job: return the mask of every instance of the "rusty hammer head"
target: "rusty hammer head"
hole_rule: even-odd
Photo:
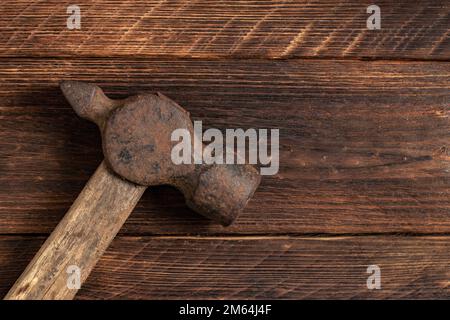
[[[254,166],[243,164],[174,164],[171,158],[171,151],[176,142],[171,141],[171,135],[174,130],[182,128],[188,130],[195,139],[193,127],[189,113],[169,98],[159,93],[153,94],[140,94],[121,100],[109,99],[98,86],[82,82],[72,81],[65,81],[60,84],[63,93],[78,115],[94,122],[99,126],[102,136],[103,153],[107,164],[119,176],[140,185],[150,186],[164,184],[175,186],[184,194],[188,206],[200,213],[225,225],[229,225],[244,208],[258,186],[261,178]]]

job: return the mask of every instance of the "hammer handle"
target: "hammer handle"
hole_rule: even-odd
[[[146,188],[132,183],[122,179],[110,171],[103,161],[97,169],[69,210],[8,293],[4,299],[72,299],[78,291],[68,284],[68,278],[75,275],[69,273],[68,266],[77,266],[80,271],[80,283],[84,282],[91,271],[132,211]]]

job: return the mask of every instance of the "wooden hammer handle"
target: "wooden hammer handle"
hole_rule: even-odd
[[[72,299],[78,291],[68,284],[68,280],[71,275],[68,271],[69,266],[79,267],[81,284],[86,280],[91,271],[132,211],[146,188],[132,183],[122,179],[110,171],[103,161],[64,217],[46,241],[4,299]]]

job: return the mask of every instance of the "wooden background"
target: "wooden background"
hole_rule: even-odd
[[[450,6],[448,1],[339,1],[263,1],[118,1],[75,1],[81,8],[81,30],[66,29],[67,7],[72,1],[40,1],[2,0],[0,10],[0,297],[8,290],[74,200],[101,161],[100,138],[95,125],[78,118],[58,90],[58,81],[65,79],[89,81],[100,85],[110,97],[118,98],[144,91],[161,91],[185,107],[195,119],[203,119],[205,127],[280,128],[280,174],[266,177],[246,210],[230,228],[214,225],[186,208],[181,193],[168,187],[149,188],[133,213],[76,298],[81,299],[109,299],[322,298],[450,298],[450,47],[449,36]],[[381,30],[366,30],[367,6],[374,3],[381,7]],[[373,263],[381,267],[382,290],[368,290],[366,268]]]

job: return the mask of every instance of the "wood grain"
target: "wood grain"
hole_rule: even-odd
[[[100,137],[95,125],[76,117],[57,85],[62,79],[88,81],[98,84],[113,98],[121,98],[143,91],[160,91],[185,107],[195,119],[204,121],[204,128],[280,128],[280,173],[276,176],[265,178],[246,210],[230,228],[219,227],[186,208],[182,194],[168,187],[149,188],[76,297],[80,299],[249,299],[449,298],[450,228],[450,79],[449,5],[445,0],[376,0],[381,9],[381,30],[366,29],[367,3],[355,0],[159,1],[80,0],[82,30],[67,30],[67,1],[0,1],[0,298],[6,294],[66,212],[102,160]],[[368,264],[381,266],[383,290],[368,290],[366,286]],[[56,270],[63,288],[65,269]],[[117,200],[132,201],[125,192]],[[62,260],[69,261],[73,255],[68,254]]]
[[[388,0],[379,0],[375,3],[381,8],[381,30],[367,30],[366,21],[369,16],[366,12],[367,6],[373,3],[355,0],[299,1],[294,0],[218,1],[199,0],[165,1],[80,0],[75,3],[81,8],[81,30],[70,30],[66,27],[67,7],[74,3],[56,0],[47,1],[3,0],[0,4],[0,56],[101,56],[105,57],[120,56],[140,57],[159,56],[196,57],[212,59],[228,57],[239,58],[285,58],[314,57],[424,59],[446,60],[450,58],[450,48],[448,34],[449,5],[445,0],[392,1]]]
[[[181,194],[167,187],[149,188],[121,232],[125,234],[216,234],[381,233],[385,232],[446,233],[450,232],[450,156],[448,143],[450,136],[449,74],[450,64],[442,62],[407,62],[385,61],[374,62],[299,60],[291,61],[234,60],[206,61],[194,60],[72,59],[11,59],[0,59],[0,212],[0,233],[49,233],[56,226],[102,158],[99,134],[94,125],[77,117],[59,91],[58,80],[73,79],[98,83],[111,97],[120,98],[142,91],[160,91],[185,107],[195,119],[204,121],[204,128],[279,128],[281,148],[279,175],[265,177],[254,198],[233,226],[224,228],[211,223],[186,208]]]
[[[103,161],[64,217],[37,253],[6,296],[7,300],[27,300],[72,299],[78,290],[67,286],[68,270],[69,266],[75,266],[81,269],[81,284],[85,281],[93,268],[126,220],[143,193],[146,187],[133,184],[118,177],[107,168]]]
[[[448,237],[411,237],[380,236],[376,237],[334,237],[330,238],[276,237],[213,237],[119,237],[115,239],[78,294],[76,299],[270,299],[281,298],[286,299],[319,298],[348,299],[391,298],[414,299],[441,299],[450,297],[449,281],[450,243]],[[4,295],[43,241],[39,238],[9,236],[0,238],[0,296]],[[367,267],[375,264],[381,268],[381,290],[368,290],[366,284],[368,276]]]

